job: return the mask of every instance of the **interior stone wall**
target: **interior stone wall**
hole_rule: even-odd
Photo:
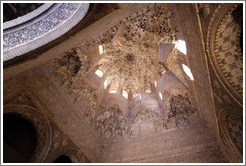
[[[216,142],[215,138],[210,135],[208,130],[204,128],[200,125],[194,125],[194,126],[182,128],[177,128],[163,132],[164,133],[158,133],[139,138],[132,139],[127,141],[105,145],[101,158],[100,162],[135,162],[139,163],[144,162],[165,162],[169,163],[176,162],[190,162],[188,163],[197,162],[228,162],[221,152]]]

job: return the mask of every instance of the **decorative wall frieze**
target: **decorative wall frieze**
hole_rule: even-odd
[[[81,21],[87,12],[89,8],[89,4],[77,3],[66,3],[62,4],[56,4],[48,10],[49,12],[45,14],[41,15],[41,20],[40,17],[36,17],[30,20],[23,25],[18,25],[16,27],[9,29],[4,29],[3,40],[3,49],[4,53],[3,60],[6,61],[23,54],[33,50],[43,45],[48,43],[62,35],[68,31],[80,21]],[[29,45],[29,47],[24,47],[25,43]]]
[[[242,97],[243,87],[242,85],[243,81],[242,77],[243,71],[243,66],[242,59],[243,59],[240,42],[241,29],[242,25],[242,19],[239,13],[242,12],[242,8],[240,4],[226,4],[218,6],[218,7],[213,14],[208,25],[207,31],[204,29],[207,35],[205,41],[206,39],[206,49],[208,56],[208,58],[215,73],[218,79],[229,95],[240,105],[242,105]],[[203,23],[206,24],[206,22]]]

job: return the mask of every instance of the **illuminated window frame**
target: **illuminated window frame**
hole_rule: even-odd
[[[126,98],[127,100],[128,98],[128,94],[124,89],[122,92],[122,96]]]
[[[115,87],[111,88],[109,93],[113,93],[111,94],[117,93],[117,89],[118,88]]]
[[[166,70],[164,69],[161,71],[161,75],[165,74],[166,72]]]
[[[155,79],[154,82],[155,87],[157,87],[157,81]]]
[[[175,48],[179,50],[181,52],[186,55],[187,53],[186,42],[183,40],[179,40],[176,42],[174,42],[175,46]]]
[[[96,70],[95,74],[99,76],[101,79],[103,76],[103,72],[99,69],[97,70]]]
[[[159,91],[159,96],[162,101],[163,98],[161,91],[160,93]]]
[[[103,46],[101,45],[99,45],[99,54],[102,55],[103,53]]]
[[[145,89],[145,93],[149,93],[148,94],[153,92],[150,90],[152,89]]]
[[[106,89],[108,85],[108,81],[107,78],[104,82],[104,88]]]
[[[182,64],[183,69],[186,75],[193,81],[194,81],[194,78],[192,73],[189,67],[184,64]]]

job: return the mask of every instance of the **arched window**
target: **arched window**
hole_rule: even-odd
[[[104,88],[106,89],[108,85],[108,81],[106,80],[108,80],[107,78],[104,82]]]
[[[128,94],[124,89],[122,92],[123,98],[124,96],[127,100],[128,98]]]
[[[53,163],[72,163],[71,159],[67,156],[66,155],[62,155],[58,157]]]
[[[154,82],[155,87],[157,87],[157,81],[155,79]]]
[[[11,114],[4,114],[3,119],[3,162],[6,163],[24,163],[29,162],[34,153],[35,148],[37,141],[36,135],[36,131],[32,123],[25,119],[17,115]]]
[[[98,69],[99,70],[96,70],[95,74],[99,76],[101,79],[103,75],[103,72],[102,71]]]
[[[159,91],[159,96],[162,101],[163,98],[161,91],[160,93]]]
[[[183,40],[177,40],[179,41],[175,42],[175,48],[179,50],[181,52],[186,55],[187,52],[186,47],[186,42]]]
[[[115,87],[113,87],[111,88],[109,93],[117,93],[117,88]]]
[[[99,54],[102,55],[103,53],[103,46],[101,45],[99,45]]]
[[[183,69],[187,76],[193,81],[194,81],[194,78],[192,73],[191,72],[190,68],[184,64],[182,64]]]
[[[145,89],[145,93],[151,93],[151,89],[150,88],[146,88],[148,89]]]

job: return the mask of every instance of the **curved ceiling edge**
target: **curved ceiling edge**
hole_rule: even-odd
[[[3,30],[5,31],[6,29],[14,27],[24,23],[31,20],[32,19],[33,19],[39,15],[42,14],[48,10],[53,4],[54,3],[48,3],[44,4],[38,8],[33,11],[22,16],[17,18],[3,23]]]
[[[63,3],[59,8],[48,15],[41,20],[36,23],[34,19],[34,24],[30,24],[29,26],[24,28],[20,30],[17,25],[18,30],[7,34],[3,34],[3,61],[6,61],[29,52],[50,42],[61,36],[67,32],[71,29],[83,19],[87,12],[89,8],[89,3]]]

